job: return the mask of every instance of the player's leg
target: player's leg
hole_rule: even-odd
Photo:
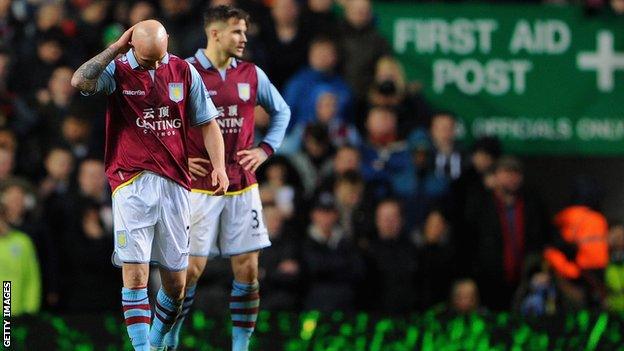
[[[150,343],[152,350],[164,350],[164,341],[165,335],[169,332],[180,312],[184,293],[186,274],[186,270],[176,271],[171,271],[166,268],[160,268],[160,274],[162,282],[162,287],[158,292],[154,309],[154,317],[149,335]]]
[[[260,299],[259,292],[259,285],[257,280],[258,272],[258,261],[259,251],[237,255],[231,257],[231,262],[234,278],[230,300],[230,309],[232,321],[232,351],[248,351],[249,341],[254,330],[259,308]]]
[[[152,323],[149,336],[150,344],[153,350],[164,350],[164,336],[169,332],[181,310],[181,306],[184,295],[186,276],[186,269],[188,265],[190,218],[190,209],[188,191],[172,181],[161,177],[158,194],[160,201],[159,206],[160,210],[158,219],[155,227],[154,240],[152,247],[152,260],[159,263],[162,285],[157,295]]]
[[[114,264],[122,267],[123,286],[122,291],[122,301],[123,311],[128,333],[135,351],[147,351],[150,347],[148,338],[151,314],[147,290],[151,249],[154,237],[155,210],[153,211],[156,201],[154,196],[137,196],[141,189],[145,188],[151,180],[145,175],[141,175],[132,183],[115,191],[113,198],[113,209],[115,232],[114,238],[115,246],[113,257]]]
[[[187,285],[185,291],[185,295],[182,303],[181,310],[175,322],[170,331],[166,334],[164,342],[167,347],[167,351],[176,351],[179,345],[181,328],[194,302],[195,294],[197,283],[207,263],[207,257],[190,256],[189,259],[189,266],[187,270]]]
[[[262,208],[257,187],[253,187],[248,191],[228,198],[222,215],[220,244],[226,255],[231,256],[231,262],[234,278],[230,300],[230,309],[232,321],[232,351],[244,351],[248,350],[250,338],[254,330],[260,303],[258,278],[258,262],[259,250],[270,245],[266,228],[262,216]]]
[[[218,256],[218,249],[216,243],[219,225],[219,216],[222,210],[224,202],[222,197],[217,197],[199,193],[190,193],[191,210],[190,251],[186,280],[186,292],[181,311],[174,325],[169,333],[165,336],[165,343],[168,351],[178,349],[181,328],[192,305],[194,300],[197,283],[206,266],[207,262],[209,256]]]
[[[124,263],[122,267],[123,284],[122,293],[122,303],[124,316],[128,334],[135,350],[140,351],[148,351],[150,347],[148,339],[151,313],[150,308],[147,290],[147,286],[149,273],[149,266],[147,263],[139,264],[128,264]]]

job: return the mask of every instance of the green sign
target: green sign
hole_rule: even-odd
[[[534,5],[434,4],[379,3],[374,6],[380,29],[390,42],[405,67],[409,79],[423,82],[426,96],[435,107],[455,111],[461,120],[460,133],[467,140],[483,135],[498,135],[504,142],[506,151],[521,154],[580,155],[624,155],[624,18],[585,15],[580,7]]]

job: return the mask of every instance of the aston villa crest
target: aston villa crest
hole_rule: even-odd
[[[182,101],[184,97],[183,84],[184,83],[169,83],[168,88],[169,86],[169,98],[176,103]]]
[[[121,248],[125,248],[127,244],[127,235],[125,230],[121,230],[116,232],[117,244],[118,247]]]
[[[250,84],[248,83],[239,83],[237,84],[238,90],[238,94],[240,99],[246,102],[250,99]]]

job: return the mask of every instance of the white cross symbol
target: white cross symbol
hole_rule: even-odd
[[[614,51],[614,40],[612,32],[604,30],[597,34],[597,52],[580,52],[577,56],[577,66],[582,70],[593,70],[597,71],[597,86],[600,91],[605,92],[613,91],[614,87],[614,73],[618,70],[624,70],[624,53],[619,53]]]

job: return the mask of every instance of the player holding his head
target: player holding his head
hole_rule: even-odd
[[[207,49],[198,49],[196,54],[188,60],[200,73],[219,112],[218,121],[225,141],[226,169],[230,182],[230,191],[221,196],[219,191],[207,177],[214,164],[201,146],[201,137],[196,131],[190,130],[189,141],[190,158],[189,165],[194,178],[191,196],[191,238],[189,264],[187,275],[187,291],[181,315],[166,340],[169,350],[177,348],[180,327],[193,301],[196,284],[206,265],[208,257],[230,257],[234,278],[230,301],[233,328],[232,333],[232,350],[248,350],[249,339],[254,329],[259,306],[258,263],[259,250],[270,245],[262,214],[262,207],[255,175],[256,170],[280,145],[290,118],[290,109],[264,72],[253,64],[241,60],[247,41],[246,34],[249,17],[247,13],[239,9],[227,6],[219,6],[208,9],[205,14],[205,29],[208,39]],[[269,131],[260,145],[254,147],[254,108],[258,103],[272,116]]]
[[[114,264],[121,265],[123,278],[122,302],[128,333],[135,351],[164,350],[163,340],[179,312],[184,294],[186,271],[188,263],[188,240],[190,221],[189,193],[191,181],[188,165],[188,148],[187,135],[190,129],[196,129],[200,143],[210,156],[214,166],[208,182],[220,191],[227,191],[228,181],[225,171],[223,138],[215,118],[218,113],[196,69],[186,61],[167,53],[168,36],[163,25],[154,20],[140,22],[125,32],[115,43],[80,67],[72,77],[72,85],[86,94],[105,92],[108,96],[106,120],[106,151],[105,158],[106,174],[112,189],[115,238]],[[150,262],[160,265],[162,287],[157,296],[152,327],[150,331],[150,308],[147,292],[147,287]]]

